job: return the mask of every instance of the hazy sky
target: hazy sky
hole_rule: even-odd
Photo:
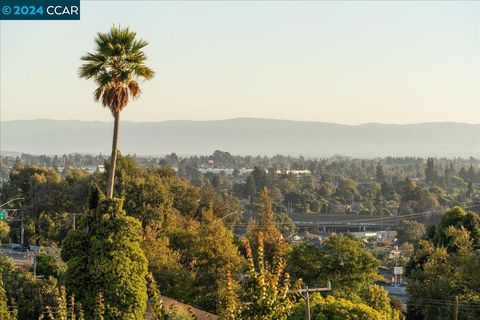
[[[48,118],[110,121],[111,115],[92,99],[94,83],[80,79],[76,76],[81,54],[94,49],[95,32],[108,30],[113,23],[129,26],[150,43],[146,50],[150,64],[157,73],[155,80],[143,85],[143,97],[129,105],[122,115],[124,121],[158,121],[178,119],[202,120],[241,117],[257,117],[356,124],[365,122],[406,123],[445,121],[480,123],[480,2],[413,1],[333,2],[322,1],[294,2],[246,2],[81,1],[81,21],[2,21],[0,25],[1,41],[1,120]]]

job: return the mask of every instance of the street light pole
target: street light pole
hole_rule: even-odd
[[[215,221],[216,222],[214,223],[219,222],[230,216],[234,214],[239,213],[239,211],[236,211],[229,213],[221,218],[220,218]]]
[[[18,200],[22,200],[26,198],[20,197],[17,198],[15,198],[8,201],[0,205],[0,208],[10,203]]]
[[[25,232],[24,223],[24,212],[25,211],[21,210],[21,243],[22,247],[24,244],[24,230]]]

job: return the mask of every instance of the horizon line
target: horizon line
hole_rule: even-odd
[[[455,124],[476,125],[480,125],[480,122],[469,122],[447,121],[437,121],[402,123],[374,122],[364,122],[356,124],[323,121],[283,119],[275,118],[251,117],[235,117],[231,118],[216,119],[204,120],[176,119],[153,121],[142,121],[120,120],[124,123],[145,124],[151,124],[173,122],[216,122],[240,120],[256,120],[279,121],[289,122],[306,123],[331,124],[337,125],[350,126],[375,125],[409,125],[432,124]],[[1,120],[0,123],[3,123],[19,121],[56,121],[60,122],[65,121],[88,122],[113,123],[113,118],[111,121],[97,120],[68,119],[38,118],[34,118],[30,119],[21,119]]]

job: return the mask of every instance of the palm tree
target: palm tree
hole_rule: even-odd
[[[106,192],[108,198],[113,198],[113,189],[116,164],[118,136],[120,112],[126,107],[129,102],[130,98],[134,99],[139,97],[141,92],[138,80],[148,80],[152,79],[154,75],[154,71],[145,64],[147,58],[142,49],[149,44],[141,39],[136,39],[136,33],[129,30],[129,28],[112,27],[108,33],[98,33],[95,39],[96,49],[94,53],[88,53],[80,59],[85,62],[79,69],[79,77],[87,79],[93,79],[98,86],[94,92],[95,101],[100,101],[104,107],[110,110],[114,118],[114,128],[108,180]]]

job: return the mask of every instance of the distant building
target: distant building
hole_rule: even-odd
[[[338,201],[335,201],[332,208],[332,213],[337,214],[344,213],[348,211],[349,207],[349,206],[342,203]]]
[[[202,174],[209,173],[219,174],[223,172],[227,175],[233,175],[233,173],[235,169],[229,168],[198,168],[199,172],[204,173]],[[241,168],[243,169],[238,169],[239,173],[239,175],[242,175],[251,173],[253,170],[254,169],[249,169]]]
[[[395,231],[378,231],[377,234],[377,239],[380,240],[384,240],[391,241],[395,240],[396,236],[397,236],[397,232]]]
[[[301,235],[301,238],[305,241],[315,245],[318,245],[322,243],[323,237],[317,234],[315,234],[311,233],[307,231]]]
[[[286,174],[303,175],[310,175],[311,173],[311,171],[309,170],[292,170],[286,169],[288,170],[277,170],[276,173],[279,174]],[[267,171],[268,173],[268,170]]]
[[[355,232],[353,233],[356,237],[367,240],[372,240],[372,239],[384,241],[394,241],[396,237],[397,233],[396,231],[366,231],[362,232]]]

